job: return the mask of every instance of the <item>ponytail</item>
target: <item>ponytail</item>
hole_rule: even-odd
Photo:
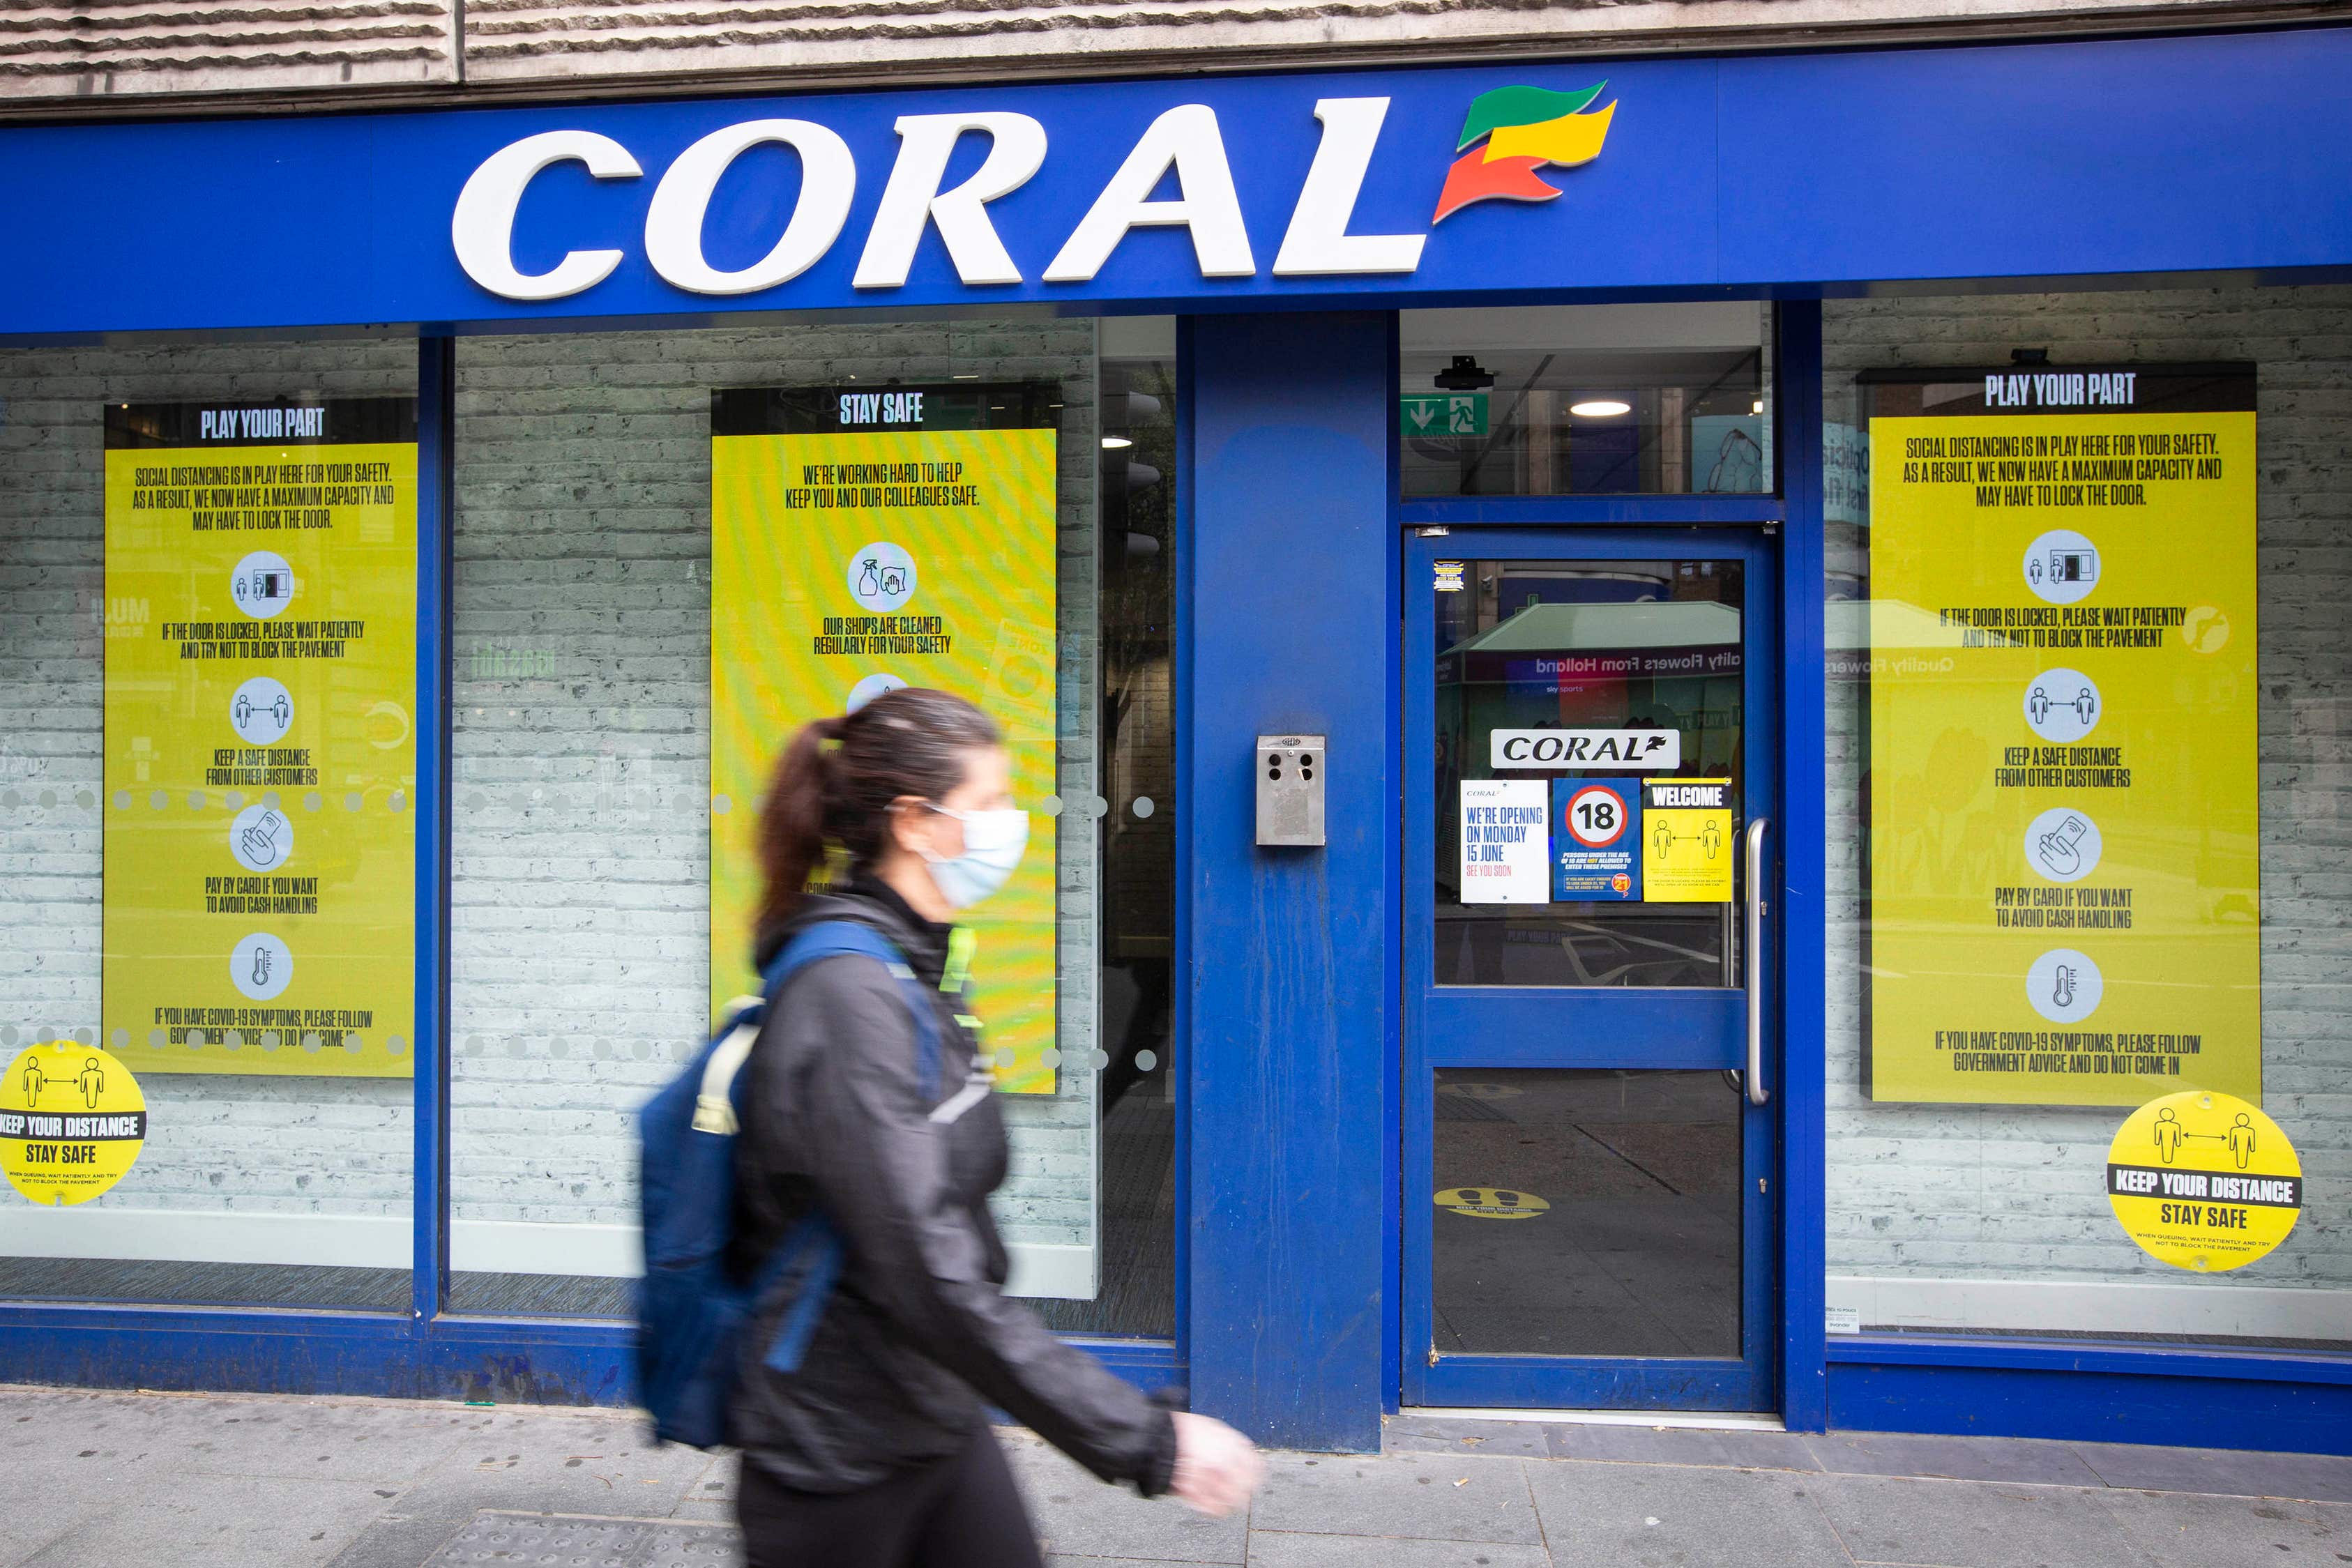
[[[765,883],[755,927],[762,933],[781,925],[790,915],[824,859],[824,820],[825,800],[832,792],[826,776],[834,769],[830,748],[838,742],[845,718],[835,716],[808,724],[793,737],[775,766],[760,821],[760,848]]]
[[[971,702],[943,691],[903,687],[880,695],[851,713],[814,721],[796,733],[775,765],[760,818],[759,844],[764,883],[755,928],[762,940],[783,926],[837,848],[854,871],[871,866],[887,841],[888,808],[901,797],[940,800],[961,783],[970,766],[970,754],[1002,743],[997,725]]]

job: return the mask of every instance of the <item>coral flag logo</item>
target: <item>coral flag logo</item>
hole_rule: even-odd
[[[1548,164],[1570,167],[1591,162],[1601,151],[1616,105],[1615,99],[1595,111],[1590,108],[1607,87],[1606,81],[1570,93],[1523,86],[1500,89],[1479,95],[1470,106],[1456,149],[1465,150],[1449,170],[1432,220],[1433,225],[1470,204],[1490,199],[1544,201],[1560,194],[1560,190],[1538,177],[1537,171]]]

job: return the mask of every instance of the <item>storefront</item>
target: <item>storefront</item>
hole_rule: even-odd
[[[1853,1427],[2352,1452],[2352,995],[2345,433],[2352,410],[2352,30],[2314,29],[2093,42],[5,129],[0,167],[29,223],[0,260],[0,804],[8,873],[0,1102],[0,1379],[561,1401],[626,1399],[636,1108],[742,988],[762,774],[793,725],[901,682],[962,689],[1004,722],[1036,831],[1022,876],[977,924],[982,997],[1016,1153],[1000,1206],[1020,1292],[1125,1371],[1283,1445],[1360,1449],[1397,1408],[1616,1409]]]

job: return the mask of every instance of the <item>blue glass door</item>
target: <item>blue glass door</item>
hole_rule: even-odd
[[[1775,1406],[1775,1134],[1777,845],[1773,842],[1775,586],[1769,541],[1735,529],[1468,529],[1409,540],[1405,554],[1404,1393],[1408,1405],[1758,1411]]]

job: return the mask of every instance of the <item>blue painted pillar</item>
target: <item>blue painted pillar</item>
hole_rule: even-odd
[[[1190,1182],[1188,1352],[1194,1407],[1234,1422],[1260,1441],[1297,1448],[1362,1451],[1379,1444],[1389,1300],[1393,989],[1398,780],[1393,758],[1397,602],[1387,434],[1395,411],[1390,317],[1369,313],[1200,317],[1185,321],[1183,681],[1179,730],[1187,854],[1181,918],[1189,936]],[[1298,731],[1328,734],[1328,848],[1261,850],[1254,845],[1255,735]]]

